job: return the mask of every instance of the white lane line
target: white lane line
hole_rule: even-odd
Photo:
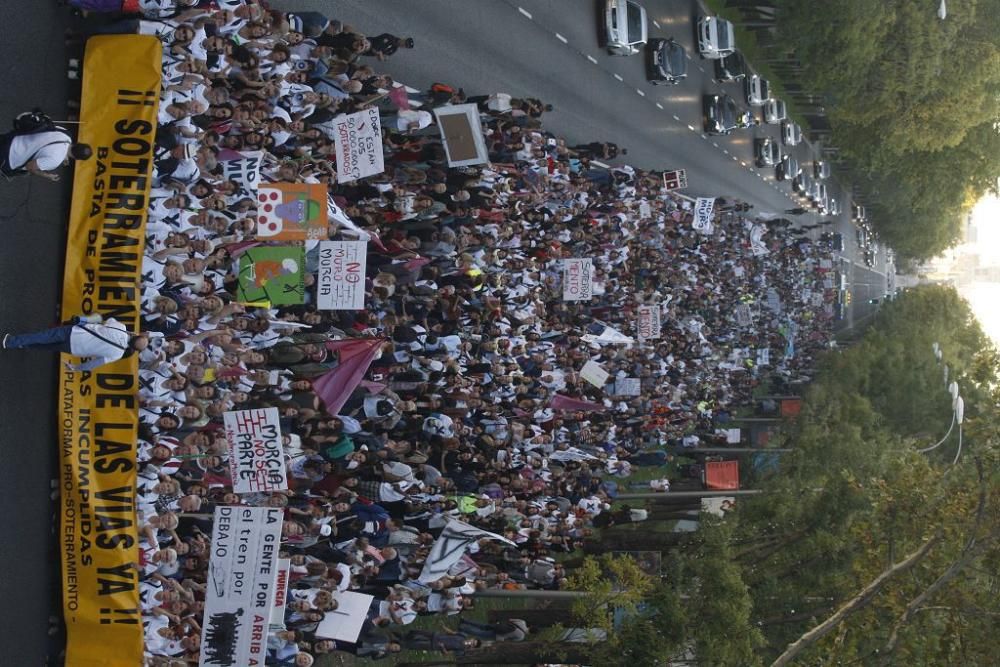
[[[727,155],[729,155],[730,154],[728,150],[727,149],[723,149],[723,152]]]
[[[656,103],[656,105],[660,110],[664,109],[664,108],[661,103]]]
[[[658,28],[659,28],[663,27],[655,20],[653,20],[653,24]]]
[[[680,118],[676,115],[672,115],[672,116],[674,120],[679,122],[680,120]]]
[[[532,14],[523,8],[522,7],[518,7],[519,12],[529,19],[533,19]]]
[[[697,132],[696,128],[691,125],[688,125],[689,130],[690,130],[693,132]]]
[[[691,60],[692,58],[691,54],[685,51],[685,54],[688,60]]]
[[[614,78],[615,78],[620,81],[623,82],[624,80],[622,76],[616,73],[613,74]]]
[[[568,41],[565,37],[558,33],[555,33],[556,38],[560,40],[560,41],[565,44],[569,42]]]
[[[598,62],[596,59],[589,55],[587,55],[586,58],[591,62],[596,65]]]
[[[705,140],[708,140],[708,137],[704,134],[700,134],[701,138]]]
[[[719,144],[718,143],[713,141],[713,143],[712,141],[714,147],[719,148]]]
[[[636,89],[637,94],[644,97],[646,96],[646,93],[640,89]]]
[[[732,156],[732,158],[734,161],[738,161],[738,160],[737,156]]]

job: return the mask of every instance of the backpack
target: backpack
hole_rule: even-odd
[[[32,134],[59,129],[48,115],[36,108],[30,111],[21,113],[13,119],[13,128],[19,134]]]

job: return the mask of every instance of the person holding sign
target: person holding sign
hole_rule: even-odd
[[[51,349],[88,359],[80,364],[65,363],[68,369],[76,371],[88,371],[146,349],[149,339],[147,334],[131,334],[124,325],[113,318],[103,321],[99,313],[86,316],[76,316],[70,324],[37,332],[21,334],[4,334],[2,341],[2,349]]]

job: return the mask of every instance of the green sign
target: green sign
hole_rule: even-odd
[[[300,246],[266,246],[251,248],[239,257],[239,284],[237,296],[240,302],[249,303],[269,302],[270,305],[283,305],[300,304],[304,302],[304,269],[305,263],[304,248]]]

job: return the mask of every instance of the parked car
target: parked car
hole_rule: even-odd
[[[790,120],[784,120],[781,125],[781,132],[783,143],[787,146],[797,146],[801,141],[801,128],[794,122]]]
[[[733,24],[726,20],[712,16],[704,16],[699,19],[697,26],[697,37],[699,52],[703,58],[712,59],[721,59],[735,52],[735,36]]]
[[[861,206],[857,204],[852,204],[852,219],[859,222],[863,222],[867,220],[867,212],[864,206]]]
[[[754,142],[756,164],[758,167],[775,166],[779,164],[782,160],[782,153],[777,141],[769,137],[756,138]]]
[[[654,85],[667,84],[677,84],[687,76],[687,55],[684,48],[672,38],[667,39],[651,39],[646,45],[647,67],[647,80]]]
[[[814,177],[820,180],[824,180],[830,177],[831,173],[830,165],[827,161],[819,160],[815,160],[813,164]]]
[[[717,82],[734,82],[743,80],[746,76],[746,63],[743,56],[740,52],[736,51],[722,58],[714,60],[715,74],[715,78]]]
[[[827,214],[831,216],[838,216],[841,212],[838,199],[831,197],[829,201],[828,211]]]
[[[787,119],[787,109],[784,101],[775,99],[770,99],[764,103],[764,121],[769,124],[778,124]]]
[[[786,154],[777,166],[776,173],[776,179],[782,180],[795,179],[801,172],[801,168],[796,158],[788,154]]]
[[[814,180],[813,193],[811,198],[814,207],[820,209],[824,208],[824,203],[828,196],[827,186],[821,182]]]
[[[768,81],[756,74],[752,74],[745,79],[746,96],[747,102],[753,106],[761,106],[770,99],[770,89]]]
[[[602,38],[603,44],[611,55],[629,56],[638,53],[647,42],[647,20],[645,8],[631,0],[606,0],[603,19],[604,27]]]
[[[798,176],[794,178],[792,184],[793,190],[802,196],[806,197],[811,193],[814,181],[807,172],[801,172]]]
[[[836,232],[825,232],[820,237],[821,242],[825,243],[832,251],[839,252],[844,252],[845,246],[843,235]]]
[[[705,129],[708,134],[727,135],[738,127],[739,115],[735,101],[729,95],[704,95],[703,100],[705,119]]]

